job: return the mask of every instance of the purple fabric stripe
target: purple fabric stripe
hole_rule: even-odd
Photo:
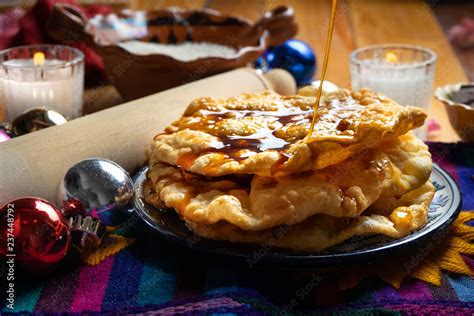
[[[114,261],[114,257],[109,257],[98,265],[93,267],[89,266],[85,266],[81,269],[79,277],[78,284],[70,310],[71,312],[92,311],[100,311],[101,309],[103,299],[106,289],[112,267]]]
[[[39,299],[35,308],[35,312],[46,312],[65,311],[69,310],[72,301],[74,296],[80,268],[76,268],[74,271],[51,277],[48,277],[48,281],[44,283],[44,286]]]
[[[373,297],[374,301],[384,302],[385,301],[398,299],[401,297],[400,296],[396,289],[394,288],[390,285],[385,284],[378,289],[374,289]]]
[[[387,302],[355,303],[343,304],[323,309],[318,312],[327,311],[344,311],[353,310],[383,308],[404,307],[414,307],[418,306],[422,309],[425,308],[434,310],[439,312],[436,314],[428,314],[431,315],[439,315],[440,311],[457,309],[461,309],[474,310],[474,302],[445,301],[441,300],[423,301],[416,300],[412,301],[404,299],[401,299],[393,301]],[[448,313],[442,313],[442,315],[453,315]],[[421,313],[422,315],[426,315],[426,313]]]
[[[411,315],[472,315],[472,308],[467,307],[455,306],[446,306],[442,305],[417,303],[410,304],[389,305],[384,308],[399,311]]]
[[[399,291],[399,293],[400,297],[405,298],[411,300],[423,300],[432,299],[432,294],[427,284],[424,282],[416,280],[417,281],[407,282]]]
[[[167,307],[149,312],[155,312],[160,314],[169,315],[184,314],[205,313],[211,310],[218,310],[221,308],[225,309],[230,308],[241,307],[242,305],[241,303],[237,302],[230,298],[222,297],[223,298],[218,298],[200,301],[194,303],[190,303],[182,305],[176,306]]]

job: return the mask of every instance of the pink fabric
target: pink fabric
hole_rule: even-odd
[[[407,283],[405,287],[402,287],[399,291],[399,293],[400,297],[409,300],[425,300],[433,298],[427,283],[425,283],[421,281],[415,281],[411,283]]]
[[[71,312],[90,311],[100,311],[110,275],[115,257],[109,257],[97,266],[93,267],[89,266],[84,266],[80,272],[76,292],[71,305]]]

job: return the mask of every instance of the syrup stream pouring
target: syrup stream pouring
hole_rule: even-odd
[[[319,87],[318,87],[316,99],[315,103],[314,108],[313,116],[309,132],[306,138],[306,143],[311,142],[315,123],[316,123],[318,117],[317,115],[317,111],[319,107],[320,99],[322,94],[322,90],[327,68],[328,61],[331,45],[334,27],[336,9],[337,5],[337,0],[332,0],[332,3],[330,19],[327,38],[324,58]]]

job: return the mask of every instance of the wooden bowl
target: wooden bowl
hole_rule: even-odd
[[[184,84],[205,77],[243,66],[257,59],[266,47],[280,44],[294,36],[297,31],[292,7],[281,6],[263,15],[261,19],[253,24],[245,18],[225,15],[217,11],[207,9],[199,10],[186,10],[177,8],[149,11],[140,11],[124,10],[120,12],[106,15],[97,15],[88,19],[74,6],[67,4],[55,4],[48,26],[48,31],[54,38],[62,42],[82,40],[95,49],[102,58],[109,81],[117,88],[124,99],[131,100]],[[130,40],[136,40],[166,44],[172,44],[186,42],[207,42],[232,47],[237,51],[235,55],[228,57],[208,57],[187,61],[182,61],[165,54],[136,55],[116,44]]]
[[[453,93],[459,90],[461,86],[468,83],[459,83],[455,84],[443,86],[436,89],[435,94],[436,99],[443,102],[449,118],[451,124],[459,136],[463,141],[474,142],[474,108],[465,104],[458,103],[451,100],[451,97]],[[473,82],[468,84],[474,84]]]

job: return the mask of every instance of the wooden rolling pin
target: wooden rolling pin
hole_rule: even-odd
[[[234,96],[244,92],[256,92],[268,89],[273,89],[282,94],[289,94],[294,92],[296,86],[291,76],[283,71],[271,73],[265,78],[251,68],[242,68],[204,79],[150,96],[73,120],[63,125],[52,127],[0,143],[0,205],[13,198],[24,196],[38,196],[54,202],[56,189],[59,180],[69,167],[80,160],[92,157],[102,157],[115,161],[130,172],[145,163],[145,151],[150,145],[153,137],[180,116],[190,101],[201,96],[224,97]]]

